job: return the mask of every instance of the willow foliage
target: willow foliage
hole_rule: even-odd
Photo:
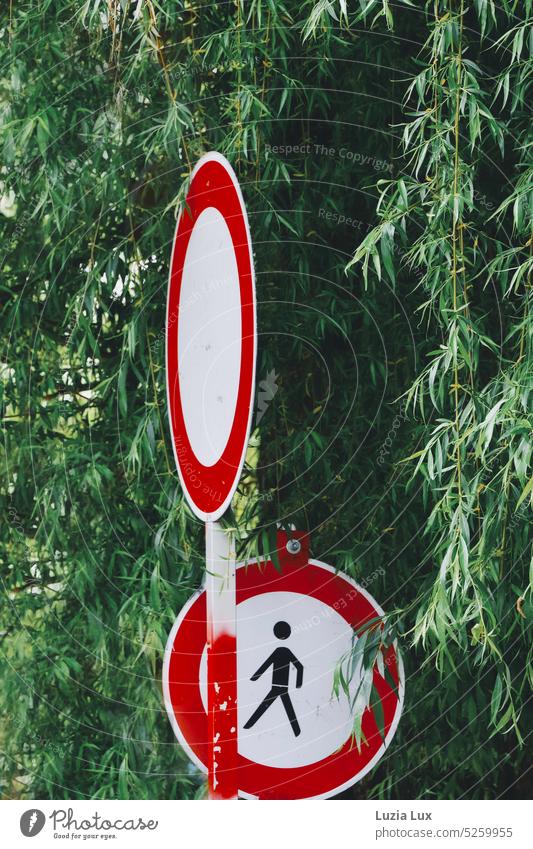
[[[0,10],[0,201],[2,321],[1,376],[3,433],[0,486],[2,504],[0,642],[2,665],[1,786],[5,797],[188,798],[203,794],[202,783],[175,743],[162,706],[160,683],[163,648],[176,612],[202,579],[202,529],[184,504],[173,465],[165,408],[163,327],[170,242],[190,168],[205,150],[218,149],[234,164],[246,196],[255,248],[260,324],[256,426],[234,512],[244,556],[271,550],[276,522],[310,530],[314,556],[336,565],[366,585],[388,613],[384,635],[400,640],[408,684],[403,718],[390,752],[351,794],[384,798],[524,796],[531,673],[531,313],[532,217],[530,108],[532,0],[430,0],[321,0],[313,2],[158,3],[154,0],[16,0]],[[379,649],[366,652],[365,664],[379,663]]]

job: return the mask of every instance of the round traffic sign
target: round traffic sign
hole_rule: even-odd
[[[351,649],[365,625],[384,613],[367,591],[346,576],[320,561],[310,560],[306,563],[284,564],[280,573],[271,562],[241,564],[237,569],[237,698],[239,756],[236,777],[242,798],[280,799],[326,798],[344,790],[363,777],[383,755],[398,725],[403,699],[403,670],[393,645],[383,656],[389,674],[385,679],[376,669],[372,679],[381,701],[383,725],[379,729],[372,711],[367,708],[361,721],[364,738],[359,750],[353,737],[353,716],[347,697],[333,695],[333,673],[340,659]],[[175,733],[190,758],[201,770],[206,771],[208,730],[206,707],[206,595],[202,589],[191,598],[179,615],[169,637],[165,654],[163,681],[166,708]],[[361,677],[355,668],[350,690],[354,696]]]
[[[218,153],[209,153],[200,159],[193,171],[183,211],[178,222],[174,239],[168,290],[166,325],[167,394],[175,460],[183,488],[192,510],[201,520],[217,520],[227,509],[238,482],[244,460],[252,417],[256,350],[255,286],[251,239],[245,207],[235,173],[225,158]]]

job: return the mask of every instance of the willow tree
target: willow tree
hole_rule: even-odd
[[[531,504],[531,319],[532,209],[529,111],[531,0],[433,0],[423,3],[381,0],[257,0],[204,4],[147,0],[73,0],[69,3],[14,1],[0,11],[0,210],[2,281],[2,504],[0,642],[2,668],[1,785],[5,797],[186,798],[203,795],[203,782],[176,745],[162,705],[160,678],[164,644],[176,612],[202,579],[202,529],[184,504],[172,458],[164,388],[164,315],[170,243],[191,166],[208,149],[218,149],[234,164],[245,193],[255,248],[260,335],[258,408],[245,476],[233,505],[244,557],[270,550],[278,521],[309,530],[313,553],[364,583],[388,611],[385,634],[399,640],[406,668],[407,696],[400,728],[387,757],[350,793],[360,798],[475,798],[524,795],[531,615],[529,515]]]

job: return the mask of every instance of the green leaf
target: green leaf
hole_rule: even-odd
[[[527,483],[522,492],[517,502],[516,506],[515,511],[519,509],[524,500],[532,493],[533,487],[533,475]]]

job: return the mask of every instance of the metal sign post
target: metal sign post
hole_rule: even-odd
[[[207,674],[208,732],[208,782],[210,799],[238,799],[237,768],[238,747],[237,696],[236,621],[236,575],[234,537],[224,531],[218,522],[206,522],[206,578],[205,585],[207,605]]]

